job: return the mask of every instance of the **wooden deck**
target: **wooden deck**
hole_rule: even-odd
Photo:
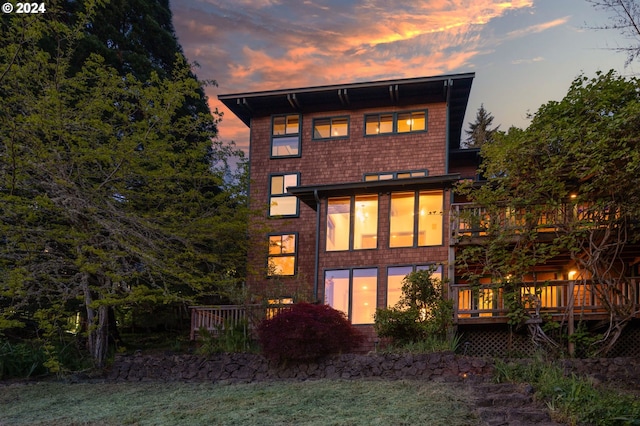
[[[581,318],[585,320],[595,320],[607,318],[609,314],[598,295],[599,290],[593,282],[585,281],[558,280],[549,282],[545,285],[539,285],[537,289],[532,285],[521,288],[522,298],[529,301],[525,306],[534,318],[544,316],[550,316],[558,319],[572,313],[576,319]],[[490,285],[472,286],[465,284],[450,285],[450,294],[454,301],[455,321],[459,324],[477,324],[504,323],[508,321],[507,310],[502,290],[494,288]],[[620,305],[629,305],[636,317],[640,317],[640,278],[634,277],[608,290],[610,299],[614,303]]]

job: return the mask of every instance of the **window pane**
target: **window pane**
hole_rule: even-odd
[[[397,129],[398,132],[410,132],[411,130],[411,126],[412,122],[410,113],[404,113],[402,114],[398,114]]]
[[[406,172],[402,173],[397,173],[397,178],[400,179],[410,178],[411,177],[411,173],[409,172]]]
[[[350,198],[330,198],[328,201],[327,228],[326,235],[326,251],[349,250],[350,220]]]
[[[284,192],[284,176],[272,176],[271,179],[271,195],[276,195],[283,194]]]
[[[334,119],[332,122],[332,136],[335,137],[339,137],[348,136],[348,122],[347,118],[337,118],[339,119]]]
[[[285,235],[281,235],[281,253],[284,254],[291,253],[295,253],[295,234],[289,234]]]
[[[282,252],[282,236],[278,235],[279,236],[270,236],[269,239],[269,254],[281,254]]]
[[[273,127],[272,134],[275,135],[281,135],[285,134],[285,117],[274,117],[273,122]]]
[[[364,181],[375,181],[379,180],[379,176],[377,174],[375,175],[365,175]]]
[[[426,172],[422,171],[417,171],[415,172],[411,172],[411,177],[424,177],[426,176]]]
[[[298,175],[296,174],[293,174],[289,175],[285,175],[284,178],[284,182],[283,186],[284,190],[284,193],[288,193],[287,188],[292,187],[294,187],[298,185]]]
[[[393,115],[388,114],[390,115],[381,115],[380,118],[379,132],[382,133],[389,133],[393,132]]]
[[[269,264],[268,275],[295,275],[295,256],[280,256],[276,257],[269,257]]]
[[[272,138],[272,156],[291,156],[299,154],[299,139],[298,135],[293,137],[288,137]]]
[[[402,281],[404,280],[405,276],[412,272],[413,267],[409,266],[404,267],[392,267],[388,268],[387,291],[387,306],[392,307],[396,305],[400,299],[402,294]]]
[[[295,134],[299,133],[299,116],[297,115],[286,116],[286,126],[285,133],[288,134]]]
[[[270,204],[269,215],[272,216],[293,215],[297,215],[297,198],[294,196],[280,196],[278,197],[271,197]]]
[[[368,249],[377,247],[378,204],[378,199],[377,195],[368,195],[364,196],[356,196],[355,201],[354,230],[354,249]]]
[[[412,191],[411,193],[393,193],[391,197],[390,228],[390,247],[408,247],[414,245],[414,213],[415,195]]]
[[[352,324],[370,324],[374,322],[374,315],[376,308],[377,276],[377,269],[373,268],[371,269],[357,269],[353,271],[352,308]]]
[[[432,274],[432,277],[437,279],[442,280],[442,265],[438,265],[436,269]],[[418,265],[417,267],[416,265],[416,270],[427,270],[435,265]]]
[[[426,129],[426,125],[425,114],[424,112],[414,112],[411,117],[412,121],[412,131],[423,131]]]
[[[420,246],[443,245],[443,193],[439,191],[437,192],[421,192],[419,196],[418,244]]]
[[[325,303],[337,310],[341,311],[348,316],[349,304],[349,270],[330,270],[325,272]]]
[[[367,116],[366,118],[365,131],[367,135],[374,135],[379,133],[379,118],[376,114],[375,116]]]
[[[314,138],[317,139],[325,138],[329,138],[331,134],[330,133],[331,127],[330,120],[326,119],[321,120],[315,120],[314,125]]]

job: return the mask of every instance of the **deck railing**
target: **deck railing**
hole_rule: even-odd
[[[290,308],[290,305],[273,305],[254,304],[250,305],[226,305],[204,306],[191,306],[191,327],[190,336],[191,340],[195,339],[200,330],[204,329],[213,334],[216,335],[231,327],[235,327],[241,324],[246,326],[248,332],[253,332],[263,319],[272,317],[282,311]]]
[[[463,237],[485,237],[491,228],[516,234],[525,227],[535,228],[538,232],[554,232],[561,226],[571,223],[587,226],[599,224],[606,224],[609,218],[609,212],[596,210],[586,205],[564,203],[552,208],[539,208],[535,214],[530,209],[522,208],[504,207],[496,209],[491,214],[488,208],[479,206],[469,203],[457,203],[451,205],[451,234],[455,241],[459,241]]]
[[[521,289],[521,296],[529,313],[536,313],[557,316],[561,316],[571,311],[577,316],[582,315],[586,319],[606,316],[608,311],[603,303],[600,295],[606,293],[611,302],[620,306],[630,304],[634,312],[640,307],[640,278],[634,277],[607,288],[602,284],[597,284],[590,282],[561,280],[549,282],[545,285],[539,285],[535,287],[533,283],[524,283]],[[449,290],[454,302],[455,319],[459,323],[477,323],[506,322],[508,310],[504,298],[503,290],[490,285],[473,286],[466,284],[452,284]]]

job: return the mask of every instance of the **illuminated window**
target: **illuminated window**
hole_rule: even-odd
[[[349,124],[348,117],[337,117],[335,118],[326,118],[314,120],[313,133],[313,139],[325,139],[347,137],[348,135],[348,126]]]
[[[424,177],[428,176],[428,172],[425,168],[425,170],[417,170],[397,172],[370,173],[364,174],[364,181],[377,181],[382,180],[403,179],[420,177]]]
[[[296,115],[274,116],[272,124],[271,153],[272,157],[291,157],[300,155],[300,115]]]
[[[393,113],[372,114],[365,116],[365,135],[374,135],[394,133],[423,132],[427,130],[427,110],[416,111]]]
[[[340,197],[328,199],[326,239],[326,251],[373,249],[377,248],[378,204],[378,195],[359,195],[354,197]]]
[[[367,115],[365,119],[365,131],[367,135],[375,135],[380,134],[393,133],[394,114],[377,114],[375,115]]]
[[[390,247],[438,246],[443,244],[443,191],[421,191],[419,192],[404,192],[391,194],[390,231]]]
[[[325,303],[345,313],[353,324],[372,324],[374,321],[374,314],[376,309],[377,279],[377,268],[367,268],[365,269],[353,269],[331,270],[325,271]]]
[[[417,270],[426,270],[433,266],[431,265],[419,265],[417,266],[405,266],[389,267],[387,277],[387,307],[391,308],[398,303],[402,295],[402,287],[404,278],[409,274]],[[442,266],[438,266],[436,270],[432,273],[432,277],[442,280]]]
[[[425,112],[423,111],[416,112],[400,113],[397,116],[397,132],[400,133],[422,131],[426,130]]]
[[[295,275],[296,267],[296,234],[283,234],[281,235],[273,235],[269,236],[268,265],[268,276],[288,276]]]
[[[290,187],[298,186],[299,175],[297,173],[293,174],[272,175],[270,181],[269,214],[270,217],[289,217],[298,215],[298,200],[295,196],[288,193],[287,188]]]

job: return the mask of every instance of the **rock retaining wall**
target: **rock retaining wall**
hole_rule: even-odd
[[[474,358],[459,356],[452,353],[435,353],[431,354],[371,354],[367,355],[347,354],[331,357],[312,363],[281,366],[267,360],[263,356],[252,354],[220,354],[207,358],[190,355],[156,356],[135,355],[131,356],[117,356],[108,376],[109,381],[206,381],[232,383],[287,379],[303,380],[320,379],[337,379],[378,378],[394,379],[413,378],[429,380],[457,381],[472,377],[479,378],[490,377],[493,367],[489,362],[481,358]]]
[[[314,363],[296,364],[281,366],[267,360],[263,356],[252,354],[220,354],[206,358],[193,355],[171,355],[163,356],[141,355],[118,355],[107,376],[109,381],[167,381],[242,383],[271,380],[357,379],[361,378],[416,379],[453,382],[458,381],[489,381],[494,371],[494,362],[488,359],[462,356],[446,352],[429,354],[346,354],[327,358]],[[640,389],[640,358],[601,358],[597,359],[568,359],[561,361],[565,373],[591,377],[600,382],[611,382],[634,389]],[[526,364],[531,360],[518,359],[510,362]]]

